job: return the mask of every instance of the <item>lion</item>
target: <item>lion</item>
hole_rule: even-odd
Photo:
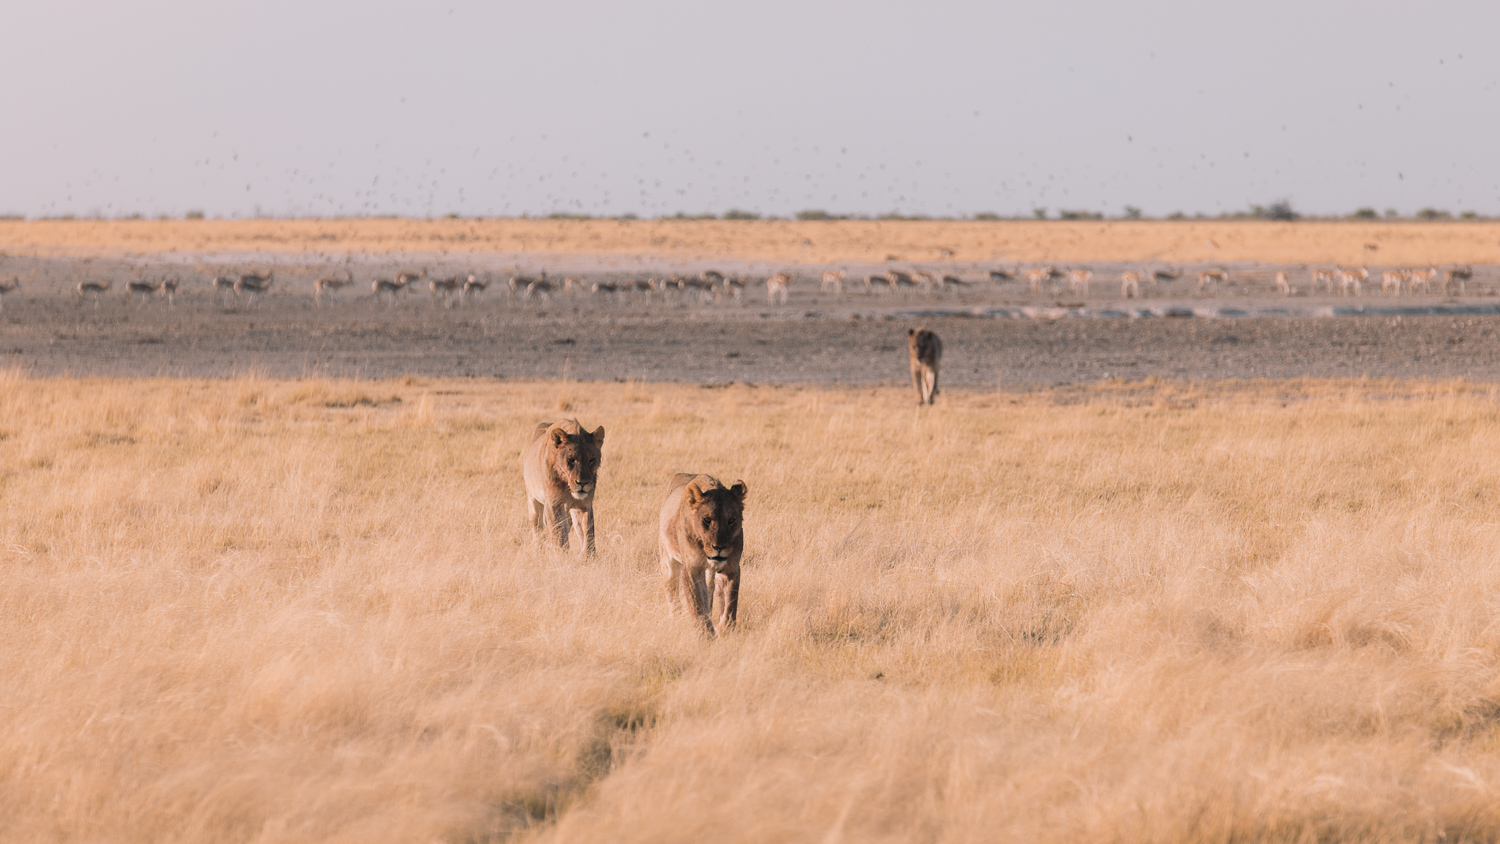
[[[567,549],[569,545],[569,519],[583,546],[583,556],[593,556],[596,550],[593,502],[605,431],[602,426],[592,432],[582,428],[576,419],[565,419],[554,423],[544,421],[536,426],[531,440],[523,453],[523,472],[533,526],[533,534],[540,539],[544,531],[552,536],[560,548]]]
[[[712,476],[679,473],[673,476],[660,515],[660,554],[669,606],[676,610],[685,599],[712,636],[733,627],[736,621],[740,581],[740,563],[743,550],[743,509],[747,488],[742,480],[727,488]]]
[[[913,385],[917,392],[919,404],[932,404],[937,393],[939,366],[942,354],[942,345],[936,333],[924,328],[908,329],[909,357],[910,369]]]

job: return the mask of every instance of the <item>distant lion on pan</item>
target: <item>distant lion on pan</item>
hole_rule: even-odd
[[[910,369],[913,385],[917,393],[919,404],[932,404],[938,391],[939,366],[942,354],[942,345],[936,333],[924,328],[908,329],[909,359]]]

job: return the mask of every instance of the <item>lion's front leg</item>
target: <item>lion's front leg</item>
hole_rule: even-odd
[[[573,529],[577,534],[583,544],[583,555],[588,558],[596,554],[595,532],[593,512],[591,508],[587,509],[576,508],[569,511],[571,517]]]
[[[663,548],[660,555],[664,577],[664,585],[666,590],[668,609],[675,614],[681,608],[682,596],[682,567],[680,562],[672,558],[668,552]]]
[[[570,521],[567,515],[566,503],[559,503],[549,509],[550,519],[548,527],[558,548],[566,549],[569,547],[569,533]]]
[[[528,497],[528,502],[532,523],[532,531],[534,540],[540,542],[545,528],[545,517],[546,507],[544,503],[533,498]]]
[[[736,571],[717,574],[714,579],[714,605],[715,609],[713,626],[716,632],[722,634],[736,624],[740,581],[740,571]]]
[[[685,587],[690,599],[694,613],[712,634],[714,627],[710,614],[712,596],[710,590],[710,582],[713,574],[706,574],[703,568],[695,567],[690,570],[685,569],[684,574]]]
[[[918,405],[925,404],[925,400],[922,379],[922,374],[920,368],[914,366],[911,370],[911,376],[914,389],[917,395]]]

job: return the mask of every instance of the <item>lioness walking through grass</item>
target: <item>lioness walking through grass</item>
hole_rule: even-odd
[[[675,610],[685,602],[711,633],[722,633],[736,622],[740,577],[740,562],[743,550],[743,504],[748,489],[742,480],[727,488],[712,476],[680,473],[673,476],[660,516],[660,555],[669,603]]]
[[[545,532],[564,550],[569,547],[569,523],[577,533],[585,556],[593,556],[596,550],[593,502],[605,431],[602,426],[592,432],[587,431],[574,419],[564,419],[555,423],[545,422],[537,424],[530,442],[523,453],[523,472],[533,526],[533,535],[540,538]]]

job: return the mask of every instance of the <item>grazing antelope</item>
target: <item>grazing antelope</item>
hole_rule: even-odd
[[[1424,270],[1412,269],[1407,271],[1409,293],[1415,294],[1417,288],[1420,284],[1423,294],[1431,293],[1431,282],[1436,277],[1438,272],[1436,268],[1430,267]]]
[[[82,281],[77,285],[77,296],[80,303],[86,294],[93,294],[95,308],[99,308],[99,298],[101,294],[109,290],[112,284],[112,279],[106,279],[103,281],[92,281],[88,280]]]
[[[233,276],[221,275],[215,277],[213,281],[213,294],[212,299],[216,302],[221,294],[225,296],[233,295],[235,291],[235,284],[236,280]]]
[[[242,274],[234,285],[234,292],[238,295],[242,293],[257,295],[267,293],[274,282],[274,272]]]
[[[1459,295],[1463,295],[1466,287],[1466,282],[1472,278],[1473,271],[1470,266],[1448,268],[1445,272],[1442,287],[1442,295],[1449,295],[1451,287],[1455,281],[1458,283]]]
[[[868,274],[865,279],[866,290],[873,292],[876,287],[884,287],[888,289],[893,288],[894,284],[889,276],[884,274]]]
[[[1382,295],[1401,296],[1403,284],[1412,277],[1407,271],[1399,269],[1388,269],[1383,272],[1381,288]],[[1415,286],[1415,279],[1412,279],[1413,289]]]
[[[157,293],[160,286],[160,282],[143,279],[127,281],[125,292],[127,301],[134,301],[136,294],[147,296]]]
[[[1369,254],[1373,254],[1379,250],[1380,246],[1379,242],[1365,242],[1362,247],[1365,253]]]
[[[352,271],[346,271],[345,277],[341,278],[334,276],[319,277],[313,281],[315,300],[315,304],[320,307],[325,291],[331,292],[352,285],[353,277]]]
[[[844,270],[827,270],[822,274],[820,292],[827,292],[832,289],[834,296],[842,295],[842,285],[845,275]]]
[[[890,285],[893,289],[909,289],[915,287],[916,283],[911,274],[903,271],[893,269],[888,271],[886,275],[889,279]]]
[[[786,305],[789,294],[788,288],[793,279],[792,273],[785,271],[781,271],[768,278],[766,282],[767,290],[767,304],[776,304],[779,298],[780,304]]]
[[[386,295],[390,296],[390,304],[394,305],[400,293],[408,288],[410,279],[400,281],[384,278],[377,278],[372,281],[372,292],[377,300]]]
[[[1028,270],[1026,274],[1031,293],[1039,293],[1043,284],[1061,276],[1061,272],[1050,265]]]
[[[1068,275],[1068,281],[1070,292],[1087,296],[1089,292],[1089,285],[1093,275],[1092,271],[1085,269],[1072,269]]]
[[[1309,292],[1315,294],[1321,282],[1326,292],[1332,295],[1337,271],[1323,268],[1313,268],[1311,271],[1311,282]]]
[[[396,274],[395,280],[399,282],[404,286],[418,282],[426,277],[428,271],[425,267],[420,272],[402,271]]]
[[[914,282],[925,292],[929,292],[938,285],[938,277],[933,273],[928,271],[914,270],[912,274]]]
[[[458,292],[463,281],[460,276],[441,278],[433,278],[429,280],[429,288],[433,299],[434,307],[441,303],[444,307],[451,307],[453,295]]]
[[[1139,271],[1124,271],[1121,275],[1121,297],[1126,299],[1131,298],[1140,298],[1140,283],[1143,279],[1146,273]]]
[[[479,293],[483,292],[488,286],[490,282],[486,279],[482,279],[476,275],[470,273],[464,281],[463,285],[460,292],[461,299],[471,299]]]
[[[1199,274],[1196,288],[1197,295],[1202,295],[1205,289],[1213,285],[1217,291],[1218,285],[1227,285],[1228,276],[1225,270],[1218,268],[1208,270],[1204,271]]]
[[[162,280],[158,289],[158,294],[166,297],[168,301],[168,308],[175,308],[175,296],[180,282],[175,278],[169,277]]]
[[[3,305],[5,296],[15,291],[21,286],[17,276],[11,276],[8,280],[0,281],[0,312],[3,312]]]
[[[741,299],[745,284],[744,280],[736,276],[734,277],[725,277],[722,282],[721,289],[723,296],[737,300]]]
[[[1275,275],[1274,284],[1274,290],[1283,296],[1291,296],[1293,291],[1286,272],[1284,271],[1277,271]]]
[[[989,271],[989,277],[991,281],[997,283],[1016,279],[1016,270],[995,269]]]
[[[531,281],[526,287],[523,294],[523,298],[528,300],[532,298],[538,293],[544,293],[550,295],[557,285],[547,278],[544,272],[542,276]]]
[[[708,269],[699,274],[701,279],[716,288],[722,286],[725,280],[724,274],[716,270]]]
[[[945,289],[952,288],[962,288],[971,284],[956,276],[946,274],[941,276],[939,281],[941,286]]]
[[[1339,273],[1340,283],[1340,294],[1346,296],[1362,296],[1362,282],[1369,279],[1369,274],[1366,268],[1361,268],[1356,271],[1340,269]]]
[[[1175,280],[1181,277],[1182,273],[1181,269],[1171,268],[1152,270],[1150,280],[1154,283],[1158,283]]]

